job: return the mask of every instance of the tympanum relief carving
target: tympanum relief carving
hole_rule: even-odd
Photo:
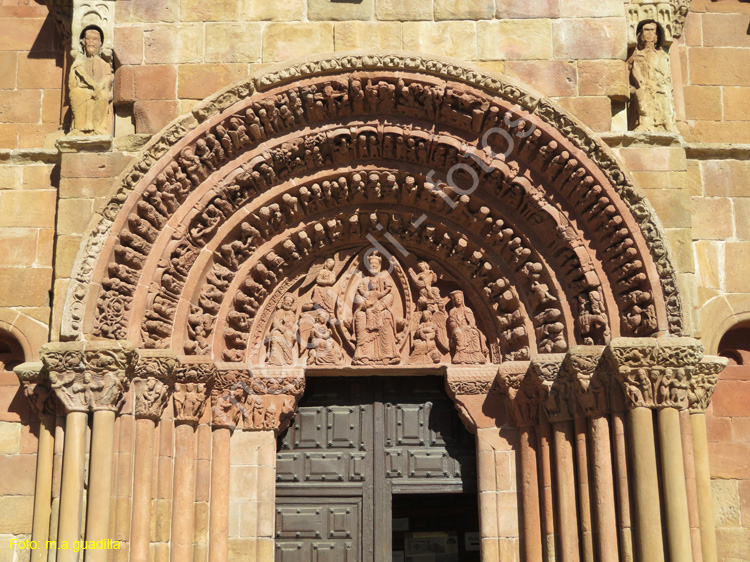
[[[462,292],[456,289],[457,280],[438,265],[419,260],[413,255],[407,256],[408,264],[370,248],[354,248],[336,253],[334,257],[316,260],[308,271],[287,283],[282,283],[260,308],[247,341],[250,363],[271,366],[307,365],[315,366],[427,364],[448,363],[477,365],[489,362],[490,356],[486,338]]]

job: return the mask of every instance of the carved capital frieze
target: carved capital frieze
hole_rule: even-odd
[[[214,428],[223,427],[234,430],[241,420],[245,405],[248,388],[246,370],[218,370],[211,393],[211,423]]]
[[[189,356],[180,356],[175,371],[175,381],[173,398],[175,410],[175,423],[197,424],[203,415],[208,397],[215,377],[216,369],[213,361],[209,357]]]
[[[703,358],[703,347],[701,343],[691,338],[673,338],[651,339],[620,338],[610,343],[605,352],[608,362],[622,386],[626,407],[673,408],[682,409],[686,407],[691,378],[696,366]]]
[[[727,358],[716,356],[704,356],[701,362],[694,367],[689,383],[689,387],[687,396],[688,402],[688,407],[691,413],[703,413],[708,406],[713,393],[717,384],[720,372],[727,366],[729,362]]]
[[[542,385],[542,380],[539,376],[539,372],[544,372],[544,376],[552,376],[554,369],[550,361],[539,361],[535,364],[533,358],[526,370],[522,372],[511,370],[500,370],[498,374],[498,383],[507,395],[507,405],[511,423],[519,427],[538,425],[540,418],[542,402],[545,394]]]
[[[14,367],[14,372],[22,384],[24,389],[24,393],[37,417],[41,418],[48,415],[55,415],[58,405],[51,387],[42,362],[27,362]]]
[[[571,382],[574,411],[577,416],[589,416],[602,415],[610,411],[609,398],[611,376],[608,366],[603,356],[604,346],[575,346],[570,350],[565,359],[563,366],[565,373],[565,378]]]
[[[641,22],[648,21],[654,21],[660,26],[662,33],[662,43],[667,46],[682,35],[683,29],[690,5],[690,0],[647,0],[631,3],[627,8],[628,31],[627,36],[629,46],[636,46],[638,27]]]
[[[136,360],[136,351],[129,342],[108,340],[91,342],[62,342],[45,344],[41,350],[42,361],[48,374],[51,387],[67,412],[106,410],[116,411],[121,406],[124,394],[132,377]]]
[[[505,391],[501,386],[497,377],[498,365],[483,365],[479,366],[448,366],[446,376],[446,391],[453,402],[465,427],[474,434],[478,428],[501,426],[505,419]]]
[[[134,413],[136,418],[144,418],[156,420],[160,419],[166,406],[174,384],[175,369],[177,365],[177,358],[172,352],[165,350],[146,350],[140,349],[138,353],[138,361],[135,371],[136,378],[133,383],[135,403]]]

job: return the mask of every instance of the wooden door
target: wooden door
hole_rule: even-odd
[[[473,438],[462,425],[450,399],[445,394],[441,377],[386,377],[334,378],[308,378],[307,390],[291,428],[281,437],[277,457],[276,562],[340,561],[345,562],[386,562],[391,560],[391,506],[393,494],[448,493],[475,491],[475,454]]]

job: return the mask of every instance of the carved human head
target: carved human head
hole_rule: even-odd
[[[328,258],[327,260],[326,258],[325,265],[326,269],[333,271],[335,264],[335,260],[332,258]]]
[[[464,303],[464,294],[461,290],[457,290],[450,293],[450,296],[454,306],[462,306]]]
[[[638,35],[638,44],[641,49],[647,46],[659,47],[661,42],[660,39],[660,30],[658,25],[654,20],[649,20],[642,23]]]
[[[98,55],[102,46],[103,40],[103,34],[97,27],[88,27],[83,32],[81,36],[81,45],[86,56],[91,57]]]
[[[295,301],[295,300],[294,296],[290,294],[285,294],[281,301],[281,307],[285,310],[290,310],[294,307]]]
[[[382,267],[382,257],[376,253],[372,253],[368,258],[369,271],[373,274],[380,272]]]

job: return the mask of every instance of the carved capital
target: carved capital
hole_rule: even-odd
[[[462,423],[472,433],[476,433],[477,428],[490,427],[498,427],[505,422],[505,392],[501,387],[497,377],[498,365],[483,365],[481,366],[447,366],[445,391],[453,401]]]
[[[627,7],[628,30],[628,46],[636,46],[638,26],[642,21],[654,21],[660,26],[662,33],[662,44],[667,46],[682,35],[684,26],[690,5],[690,0],[664,0],[655,2],[633,3]]]
[[[606,363],[603,356],[604,346],[574,346],[566,357],[563,367],[566,373],[566,377],[572,384],[575,414],[579,416],[590,416],[606,414],[609,410],[609,398],[611,376],[608,371]]]
[[[727,366],[729,362],[727,358],[716,356],[704,356],[703,360],[694,367],[689,383],[689,387],[687,396],[688,402],[688,407],[691,413],[703,413],[708,406],[713,393],[717,384],[720,372]]]
[[[247,377],[247,370],[218,370],[211,394],[212,427],[224,427],[234,430],[239,423],[244,409],[248,387],[246,383]]]
[[[138,350],[139,359],[135,371],[136,377],[134,381],[135,417],[157,420],[161,418],[166,405],[174,383],[174,372],[177,365],[177,359],[172,352],[165,350]]]
[[[120,406],[134,369],[136,354],[135,350],[130,342],[109,340],[92,342],[62,342],[46,344],[41,349],[42,359],[52,387],[66,412],[106,410],[116,411]]]
[[[197,424],[203,415],[209,392],[215,376],[215,367],[211,358],[203,357],[180,356],[178,360],[178,364],[175,371],[176,379],[173,398],[175,410],[175,422]]]
[[[507,395],[508,412],[512,423],[519,427],[538,425],[540,418],[542,404],[545,394],[539,374],[543,372],[544,376],[552,377],[555,370],[554,362],[542,360],[535,363],[535,357],[525,372],[508,372],[501,369],[498,374],[498,383]]]
[[[30,404],[32,409],[39,419],[48,415],[55,415],[58,405],[48,379],[42,362],[27,362],[14,367],[14,372],[24,387],[24,393]]]
[[[488,365],[486,366],[466,367],[450,366],[447,368],[446,385],[446,390],[451,398],[455,398],[458,395],[487,395],[491,393],[502,393],[503,391],[497,381],[498,366],[494,365]]]
[[[689,383],[694,368],[703,358],[703,346],[696,340],[689,338],[637,339],[633,338],[621,338],[612,341],[605,351],[605,355],[623,388],[626,406],[630,408],[638,407],[661,408],[667,407],[680,408],[686,407]]]
[[[530,371],[538,380],[541,386],[541,409],[551,423],[572,419],[571,394],[571,384],[562,371],[562,367],[566,354],[545,354],[536,356],[530,364]]]

